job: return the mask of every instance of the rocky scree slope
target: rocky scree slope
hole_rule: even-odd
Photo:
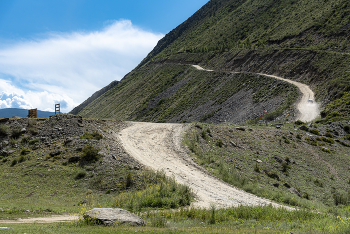
[[[153,118],[148,112],[144,110],[152,99],[169,89],[176,89],[175,77],[181,73],[174,74],[170,81],[165,73],[152,74],[152,71],[161,67],[173,73],[178,71],[173,64],[198,64],[208,69],[219,71],[228,71],[260,73],[275,75],[309,84],[315,92],[317,101],[321,103],[324,109],[322,116],[325,121],[346,119],[350,118],[349,107],[350,75],[348,71],[350,62],[348,42],[350,33],[349,20],[350,3],[345,0],[297,0],[283,1],[211,0],[186,21],[166,35],[140,64],[122,80],[119,85],[91,103],[78,113],[84,116],[106,116],[108,111],[111,117],[119,117],[123,119],[128,119],[162,121],[183,121],[187,119],[169,117]],[[153,80],[149,80],[152,90],[148,90],[147,86],[139,85],[133,91],[135,95],[126,96],[128,87],[138,83],[138,79],[151,78],[146,75],[152,76]],[[166,107],[161,109],[161,115],[165,116],[174,109]],[[198,100],[192,93],[191,101],[201,104],[201,95]],[[128,107],[124,102],[134,103],[132,108]],[[218,84],[206,81],[209,87]],[[220,97],[212,99],[213,104]],[[196,104],[188,110],[196,109]],[[192,119],[201,120],[201,116]],[[112,94],[115,99],[108,99]],[[157,92],[150,96],[149,92]],[[251,116],[245,119],[255,119]],[[241,92],[247,91],[240,88]],[[267,89],[266,92],[274,92]],[[284,112],[280,110],[279,115]],[[235,103],[234,108],[238,107]]]

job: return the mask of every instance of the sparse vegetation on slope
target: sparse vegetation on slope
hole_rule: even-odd
[[[127,192],[131,194],[140,192],[145,193],[152,187],[156,187],[160,182],[164,188],[177,188],[181,186],[158,173],[146,169],[126,154],[110,132],[117,132],[126,126],[122,121],[107,121],[87,120],[71,115],[57,115],[50,118],[38,120],[18,119],[10,119],[1,125],[1,129],[20,129],[20,134],[14,134],[17,138],[12,138],[13,134],[0,134],[0,168],[2,172],[0,187],[0,219],[27,217],[57,214],[68,212],[80,212],[81,206],[101,204],[109,206],[115,203],[117,194]],[[192,198],[192,192],[184,193],[187,187],[182,185],[180,196],[177,190],[168,189],[166,195],[177,207],[189,204]],[[160,198],[147,197],[149,203],[143,205],[142,208],[153,207],[152,202],[157,203]],[[35,129],[35,135],[28,131],[27,127]],[[184,203],[179,202],[175,199],[183,199]],[[181,198],[186,195],[186,199]]]
[[[102,103],[98,99],[80,113],[85,116],[111,118],[116,117],[137,120],[157,122],[189,122],[196,120],[217,123],[225,121],[239,123],[258,118],[260,113],[265,109],[269,110],[270,119],[274,119],[279,116],[286,110],[291,107],[298,97],[297,88],[285,82],[262,76],[246,73],[234,74],[227,72],[213,72],[199,71],[189,65],[164,64],[145,67],[130,75],[125,81],[120,83],[119,89],[106,94]],[[117,103],[120,108],[109,111]]]
[[[216,103],[215,107],[205,107],[210,110],[203,116],[194,116],[190,118],[175,118],[171,115],[179,115],[179,109],[175,104],[169,105],[168,98],[182,106],[178,100],[179,96],[173,93],[160,100],[156,99],[167,93],[167,89],[181,89],[181,97],[192,103],[191,111],[197,106],[202,104],[202,97],[198,89],[203,89],[203,94],[209,89],[205,86],[212,88],[224,83],[218,78],[227,79],[227,73],[216,73],[212,75],[191,72],[177,64],[200,64],[209,69],[217,71],[226,71],[247,72],[271,74],[309,84],[316,94],[316,99],[327,109],[323,116],[328,120],[349,119],[346,97],[350,89],[350,74],[348,70],[350,62],[348,42],[350,34],[349,19],[350,4],[345,0],[317,0],[281,1],[211,0],[191,17],[165,36],[136,69],[126,76],[117,87],[94,101],[79,112],[84,116],[102,117],[156,121],[178,122],[190,120],[205,121],[215,115],[218,109],[225,104],[216,101],[221,98],[219,93],[215,92],[211,93],[211,101]],[[272,120],[278,117],[284,111],[279,111],[270,116]],[[205,79],[206,84],[199,85],[202,79],[209,76],[215,79]],[[248,92],[242,86],[238,86],[237,91]],[[192,89],[184,89],[195,82],[197,85]],[[253,100],[263,103],[262,97],[257,97]],[[261,87],[268,93],[273,91],[266,87]],[[239,104],[234,102],[234,108],[239,108]],[[225,122],[226,118],[220,118],[219,122]],[[231,92],[228,97],[236,98]],[[160,109],[158,104],[164,104]],[[186,116],[186,109],[182,109]],[[237,111],[234,116],[239,116]],[[245,104],[244,99],[240,102]],[[175,83],[180,81],[184,83]]]
[[[340,125],[315,125],[312,134],[302,130],[294,130],[292,123],[285,125],[280,129],[273,127],[260,126],[248,127],[243,131],[232,126],[224,126],[197,124],[186,136],[185,143],[191,151],[197,162],[219,178],[233,185],[262,197],[292,205],[308,208],[318,208],[333,207],[340,204],[348,205],[349,175],[347,164],[349,154],[349,148],[339,142],[350,143],[342,138],[347,135]],[[331,132],[337,132],[335,139],[327,137]]]

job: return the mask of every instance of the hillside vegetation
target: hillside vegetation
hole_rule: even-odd
[[[193,89],[183,89],[191,83],[201,83],[202,76],[221,77],[207,82],[203,92],[225,85],[228,73],[223,73],[218,71],[229,71],[272,74],[309,84],[316,94],[316,98],[325,110],[322,116],[328,120],[338,120],[350,118],[348,97],[350,90],[349,67],[350,3],[345,0],[289,0],[285,1],[235,0],[211,0],[190,18],[166,35],[140,64],[121,81],[116,87],[105,93],[81,110],[79,114],[88,117],[101,117],[156,121],[181,121],[202,120],[204,114],[220,119],[221,114],[216,110],[225,105],[220,96],[210,95],[193,95]],[[182,117],[174,105],[173,100],[186,96],[191,98],[191,102],[184,105],[182,112],[189,113],[190,117]],[[188,71],[183,65],[198,64],[218,72],[209,75],[199,71]],[[171,105],[163,101],[164,106],[156,106],[151,100],[156,97],[164,96],[164,92],[167,99],[172,99]],[[195,115],[191,111],[204,104],[211,112]],[[252,96],[246,88],[242,86],[226,96],[228,100],[240,91]],[[285,110],[292,106],[286,99],[278,105]],[[237,83],[243,75],[237,75],[229,78]],[[254,99],[255,107],[264,102],[264,99]],[[249,101],[241,101],[243,107],[249,108]],[[235,120],[239,112],[235,112],[231,122],[243,122]],[[274,89],[264,87],[266,93],[273,93]],[[256,118],[253,114],[244,118],[252,120]],[[254,74],[249,80],[255,83]],[[238,103],[231,103],[237,109]],[[196,87],[203,89],[204,84]],[[280,110],[279,114],[288,114]],[[221,123],[228,119],[221,118]],[[282,97],[274,95],[277,99]]]

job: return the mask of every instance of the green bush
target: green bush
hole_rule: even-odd
[[[221,139],[218,139],[216,143],[216,147],[217,146],[221,148],[223,145],[223,143]]]
[[[11,137],[16,139],[20,137],[22,133],[21,130],[23,129],[20,127],[14,127],[13,129],[12,127],[11,133]]]
[[[333,138],[334,137],[330,132],[326,132],[325,135],[326,137]]]
[[[37,129],[33,127],[29,127],[28,130],[32,135],[37,135],[38,134],[38,130]]]
[[[79,171],[75,177],[76,181],[77,180],[84,178],[86,175],[86,171],[80,171],[80,173]]]
[[[21,140],[21,143],[24,144],[30,143],[29,142],[31,139],[31,137],[29,136],[25,137],[24,136]]]
[[[314,182],[315,185],[319,187],[323,187],[323,183],[321,182],[320,182],[317,178]]]
[[[206,131],[204,130],[202,131],[201,132],[201,137],[206,140],[208,140],[208,136],[206,135]]]
[[[322,147],[321,149],[322,151],[328,153],[332,153],[330,152],[332,151],[327,148]]]
[[[332,144],[336,143],[335,142],[332,138],[322,137],[321,136],[321,140],[328,143]]]
[[[1,124],[0,127],[0,136],[7,136],[8,134],[8,129],[7,125]]]
[[[295,121],[296,126],[297,125],[302,125],[306,123],[302,122],[304,121],[299,120]]]
[[[163,181],[155,185],[146,188],[145,190],[133,192],[132,191],[119,194],[118,195],[113,206],[123,208],[130,210],[140,210],[143,208],[171,208],[175,209],[181,207],[190,205],[190,204],[193,199],[193,195],[189,187],[185,185],[178,184],[174,179],[165,177]]]
[[[317,146],[317,142],[312,140],[309,138],[305,138],[305,141],[309,144],[315,146]]]
[[[18,163],[17,159],[13,159],[11,163],[11,165],[12,167],[16,165]]]
[[[17,140],[14,138],[10,138],[9,142],[11,146],[15,146],[17,144]]]
[[[88,162],[94,162],[99,160],[100,158],[99,149],[95,149],[95,148],[91,146],[87,146],[85,147],[84,147],[82,151],[83,151],[83,156],[82,154],[81,160]]]
[[[21,155],[25,155],[30,153],[31,151],[29,149],[23,148],[20,153]]]
[[[41,139],[35,138],[37,139],[33,139],[29,141],[29,145],[33,145],[41,141],[39,140]]]
[[[313,134],[316,135],[320,135],[320,132],[316,129],[309,129],[308,131]]]
[[[21,163],[27,160],[27,157],[23,155],[21,155],[18,160],[18,163]]]
[[[350,132],[350,126],[349,125],[345,125],[347,126],[344,126],[344,131],[348,133]]]
[[[91,133],[87,132],[86,132],[79,138],[82,139],[90,139],[99,140],[103,138],[103,137],[100,133],[96,132]]]
[[[130,171],[127,175],[125,185],[126,188],[132,187],[130,186],[133,184],[132,175]]]

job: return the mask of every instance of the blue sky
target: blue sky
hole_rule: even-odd
[[[15,0],[7,1],[0,1],[0,109],[13,107],[22,108],[37,108],[41,110],[53,110],[55,102],[65,103],[63,111],[68,112],[98,90],[107,85],[114,80],[119,80],[136,66],[153,48],[159,39],[189,17],[204,5],[208,0],[98,0]]]

